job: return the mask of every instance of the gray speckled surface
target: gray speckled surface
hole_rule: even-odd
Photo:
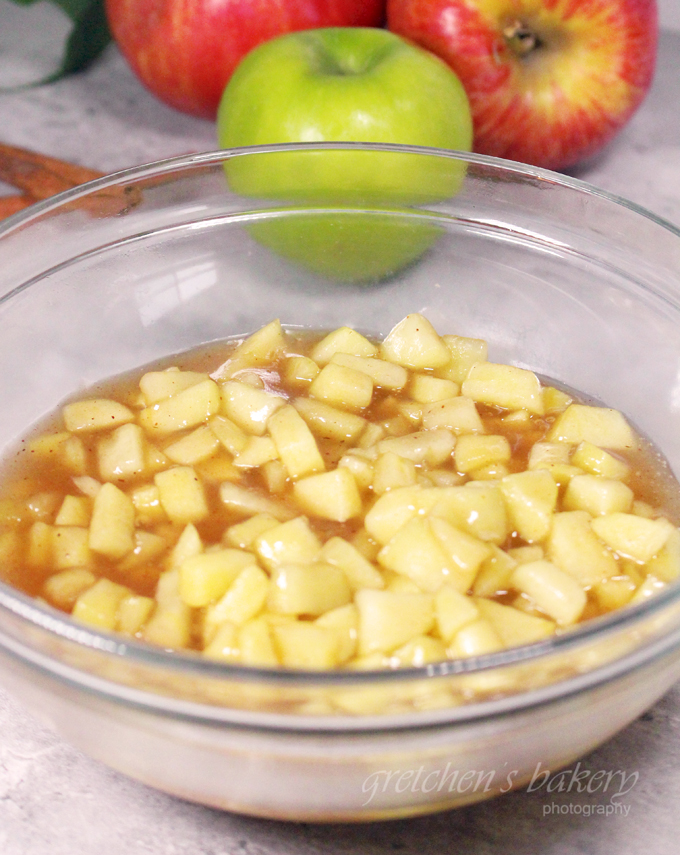
[[[153,855],[221,855],[227,854],[272,855],[357,852],[367,855],[389,852],[429,854],[449,852],[562,855],[601,853],[665,855],[676,851],[680,825],[677,796],[680,791],[680,687],[676,687],[650,712],[582,762],[587,769],[637,773],[636,783],[622,801],[627,814],[584,816],[584,808],[594,808],[603,801],[592,795],[551,796],[543,792],[517,792],[492,802],[421,819],[361,826],[324,826],[276,823],[241,817],[182,802],[135,783],[80,754],[40,724],[0,688],[0,850],[6,855],[70,855],[149,853]],[[113,47],[88,73],[52,85],[0,96],[0,125],[4,142],[30,147],[109,172],[158,158],[215,147],[212,123],[176,114],[152,98],[134,79]],[[577,173],[579,177],[644,206],[680,225],[680,35],[667,33],[662,37],[658,71],[653,91],[631,124],[607,151]]]

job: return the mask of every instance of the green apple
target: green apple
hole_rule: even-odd
[[[218,143],[225,148],[281,143],[352,142],[390,143],[469,151],[472,143],[472,122],[468,99],[458,77],[436,56],[383,29],[350,27],[312,30],[285,35],[258,46],[241,61],[225,90],[217,114]],[[257,225],[257,238],[277,251],[325,275],[356,281],[383,278],[419,257],[439,232],[424,221],[407,228],[397,215],[406,206],[424,205],[456,194],[465,174],[465,162],[435,154],[366,150],[359,147],[342,150],[288,151],[232,158],[226,166],[230,186],[236,193],[259,198],[328,206],[358,206],[386,212],[382,215],[344,215],[342,249],[334,243],[337,230],[327,221],[301,217]]]

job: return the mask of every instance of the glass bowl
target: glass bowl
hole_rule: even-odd
[[[453,152],[368,144],[308,144],[208,153],[131,169],[62,194],[10,219],[0,229],[0,446],[7,454],[22,434],[69,395],[100,380],[206,342],[253,331],[278,316],[284,325],[318,329],[347,325],[381,336],[409,312],[423,312],[439,331],[487,339],[492,360],[529,368],[620,410],[663,452],[676,476],[680,471],[680,232],[646,211],[570,178],[520,164]],[[651,706],[680,676],[680,589],[673,583],[651,599],[540,643],[477,657],[390,671],[324,673],[244,668],[146,645],[133,639],[96,631],[5,584],[0,584],[0,668],[4,684],[78,748],[145,783],[199,803],[260,816],[293,820],[354,821],[408,816],[457,806],[518,788],[564,766],[603,742]]]

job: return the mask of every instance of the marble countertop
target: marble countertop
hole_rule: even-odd
[[[582,761],[588,769],[637,773],[635,787],[626,795],[627,815],[585,815],[572,812],[546,813],[547,795],[519,791],[489,802],[424,818],[361,826],[276,823],[220,812],[172,798],[128,779],[79,753],[43,726],[0,687],[0,851],[7,855],[228,855],[304,855],[354,853],[369,855],[392,852],[441,855],[445,852],[562,855],[606,853],[664,855],[677,851],[680,823],[677,799],[680,788],[680,684],[638,721]],[[0,93],[0,138],[6,143],[27,147],[107,172],[178,154],[216,148],[213,124],[176,113],[149,96],[132,75],[113,46],[89,71],[54,84],[12,93]],[[638,203],[680,226],[680,33],[662,33],[657,74],[651,93],[630,124],[605,152],[575,173],[581,179]]]

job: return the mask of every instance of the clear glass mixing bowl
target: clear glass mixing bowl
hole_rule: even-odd
[[[442,151],[362,144],[309,144],[202,154],[132,169],[62,194],[8,220],[0,229],[0,447],[6,451],[33,424],[76,390],[169,354],[217,339],[253,331],[276,316],[285,324],[316,329],[348,325],[381,336],[409,312],[423,312],[438,330],[487,339],[492,360],[524,366],[619,409],[662,450],[675,474],[680,474],[680,232],[648,212],[572,179],[515,163]],[[411,815],[464,804],[526,784],[538,770],[556,770],[598,745],[643,712],[680,677],[680,588],[674,583],[654,598],[548,641],[487,656],[395,671],[326,673],[261,670],[221,664],[93,630],[0,583],[0,674],[10,690],[78,747],[116,768],[162,790],[203,803],[262,816],[302,820],[362,820]]]

